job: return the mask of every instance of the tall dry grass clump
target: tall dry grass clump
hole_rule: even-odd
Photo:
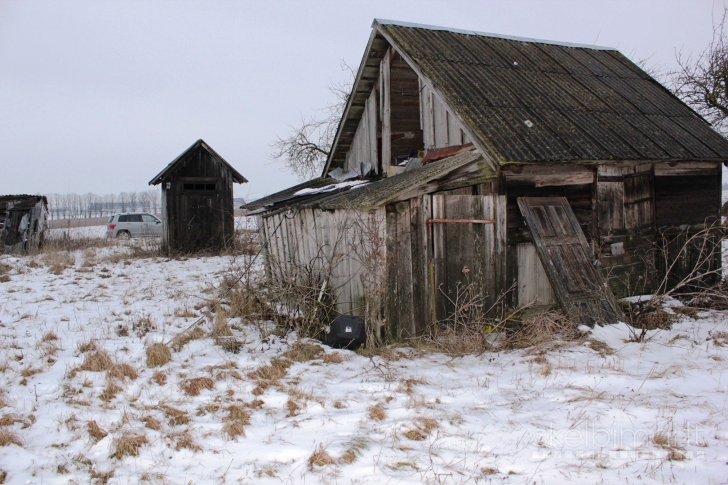
[[[86,355],[83,362],[79,368],[79,370],[94,372],[102,372],[111,369],[114,364],[112,359],[108,353],[104,350],[96,350],[91,353]]]
[[[198,396],[203,389],[211,390],[215,390],[215,382],[211,378],[207,377],[199,377],[184,380],[180,385],[183,391],[189,396]]]
[[[139,455],[139,449],[144,445],[150,443],[145,435],[129,432],[125,432],[121,435],[113,440],[112,447],[113,453],[109,456],[112,458],[121,459],[125,456],[131,456],[135,457]]]
[[[317,467],[321,467],[334,464],[337,462],[327,451],[323,444],[319,442],[319,444],[308,460],[308,466],[309,470],[313,471]]]
[[[7,430],[0,430],[0,447],[4,447],[13,444],[22,447],[22,442],[19,436],[15,433],[11,431]]]
[[[584,334],[578,330],[576,325],[561,312],[547,312],[523,318],[521,324],[511,331],[506,332],[505,336],[501,341],[499,347],[504,350],[519,349],[538,346],[553,345],[557,346],[562,342],[579,340],[583,338]]]
[[[172,358],[170,350],[163,342],[157,342],[146,348],[146,357],[147,355],[146,364],[148,368],[153,368],[162,366],[170,362]]]
[[[245,426],[250,425],[250,414],[245,409],[238,405],[232,405],[227,408],[228,414],[223,419],[224,424],[223,431],[232,439],[233,439],[240,435],[245,436]]]

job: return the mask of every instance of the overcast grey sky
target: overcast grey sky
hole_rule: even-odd
[[[256,198],[296,183],[295,177],[269,161],[271,140],[331,100],[328,84],[346,79],[339,66],[342,59],[354,67],[360,63],[374,17],[520,36],[615,47],[633,59],[650,57],[651,63],[673,67],[676,48],[687,54],[701,51],[711,39],[713,22],[722,15],[724,0],[637,0],[377,1],[206,1],[202,2],[122,1],[0,1],[0,193],[94,192],[99,194],[144,189],[151,178],[197,139],[203,138],[251,182],[235,187],[236,197]]]

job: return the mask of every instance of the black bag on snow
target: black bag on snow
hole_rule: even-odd
[[[366,342],[366,337],[364,319],[356,316],[340,315],[331,322],[329,330],[325,337],[325,343],[331,347],[340,348],[355,349]]]

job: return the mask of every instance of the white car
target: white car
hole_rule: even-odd
[[[144,212],[129,212],[112,215],[107,224],[106,238],[111,238],[128,239],[134,237],[140,237],[161,236],[163,224],[161,220],[155,216]]]

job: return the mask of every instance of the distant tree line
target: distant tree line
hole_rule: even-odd
[[[159,190],[152,189],[141,192],[123,192],[116,194],[99,195],[92,193],[80,194],[70,193],[62,194],[56,193],[46,194],[49,207],[49,215],[51,219],[69,219],[103,217],[122,212],[142,211],[156,213],[161,209],[161,195]]]

